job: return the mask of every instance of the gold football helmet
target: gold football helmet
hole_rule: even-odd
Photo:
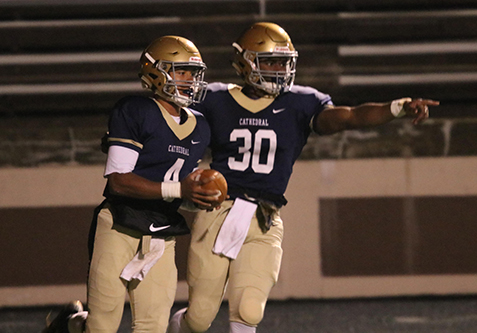
[[[141,69],[139,74],[144,88],[152,90],[157,95],[164,99],[182,107],[186,107],[192,103],[198,102],[202,101],[205,96],[207,84],[204,80],[204,73],[206,66],[196,46],[190,41],[182,37],[176,36],[164,36],[152,42],[143,52],[140,59]],[[176,74],[185,71],[191,71],[191,79],[183,80],[176,79]]]
[[[232,65],[236,70],[237,74],[243,78],[246,83],[266,92],[268,94],[275,96],[290,90],[294,83],[298,53],[295,49],[287,32],[279,26],[273,23],[263,22],[259,22],[254,24],[242,34],[236,42],[232,44],[236,52]],[[285,60],[286,64],[281,71],[277,71],[265,70],[260,68],[260,62],[265,58],[268,60],[278,59]]]

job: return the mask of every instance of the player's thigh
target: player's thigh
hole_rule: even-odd
[[[278,278],[282,256],[282,251],[281,244],[283,236],[283,229],[281,219],[277,218],[274,224],[268,232],[264,234],[261,232],[255,219],[252,222],[247,240],[244,244],[237,259],[231,263],[229,287],[229,306],[230,316],[232,321],[242,322],[249,325],[256,325],[262,320],[265,305],[272,287],[276,284]]]
[[[111,332],[115,332],[120,323],[124,306],[124,300],[126,292],[125,283],[119,277],[122,270],[135,254],[139,245],[140,238],[114,228],[111,213],[107,208],[103,208],[98,216],[98,221],[95,235],[93,255],[90,265],[88,284],[88,306],[90,314],[87,321],[88,331]]]
[[[194,286],[196,280],[208,280],[223,279],[224,271],[228,271],[229,260],[214,254],[212,250],[220,228],[231,206],[231,201],[225,201],[220,209],[210,212],[202,211],[198,213],[191,227],[191,240],[188,255],[188,282],[190,286]]]
[[[162,333],[166,331],[169,319],[170,311],[174,301],[177,284],[177,271],[175,263],[175,239],[171,238],[165,241],[165,249],[162,256],[150,270],[142,281],[133,280],[129,286],[129,292],[131,308],[133,316],[133,327],[135,332],[149,332]]]
[[[255,217],[252,219],[248,234],[237,258],[231,262],[230,272],[231,280],[230,282],[239,287],[249,285],[260,285],[260,281],[269,281],[273,284],[277,282],[282,257],[283,223],[280,217],[276,216],[274,218],[272,227],[265,233],[261,230]],[[241,276],[246,276],[246,279],[242,279]]]
[[[230,204],[225,204],[222,208],[213,212],[207,212],[199,213],[192,226],[192,233],[191,242],[188,255],[188,274],[187,278],[189,286],[189,306],[186,316],[186,320],[193,331],[202,332],[208,328],[215,317],[220,307],[223,297],[227,279],[230,260],[228,258],[219,256],[213,253],[212,249],[219,230],[222,224],[227,212],[230,208]]]

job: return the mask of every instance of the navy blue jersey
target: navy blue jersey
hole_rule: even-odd
[[[229,194],[232,198],[246,194],[273,202],[280,206],[287,203],[283,196],[292,172],[293,165],[303,148],[311,131],[310,124],[313,117],[318,114],[328,105],[332,105],[330,96],[309,87],[295,86],[289,92],[282,94],[275,98],[262,98],[254,101],[244,95],[239,86],[220,83],[213,83],[209,85],[205,101],[193,107],[205,115],[212,132],[211,140],[212,158],[211,168],[218,170],[225,176],[229,186]]]
[[[196,111],[188,109],[183,109],[180,125],[175,121],[166,110],[162,108],[153,99],[139,96],[130,96],[122,99],[115,105],[109,120],[109,144],[122,146],[136,151],[140,154],[132,172],[146,179],[157,182],[172,181],[180,181],[195,169],[210,141],[210,129],[203,115]],[[112,196],[106,187],[105,196],[111,201],[143,212],[146,216],[156,220],[155,227],[183,222],[181,216],[176,212],[181,202],[179,198],[171,202],[160,200],[144,200],[125,197]],[[174,229],[170,228],[160,235],[172,234]],[[144,219],[143,213],[137,213],[139,219]]]

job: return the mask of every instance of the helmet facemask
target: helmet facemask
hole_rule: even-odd
[[[204,74],[206,67],[196,46],[190,41],[182,37],[176,36],[164,36],[152,42],[143,52],[140,59],[141,69],[139,75],[141,79],[143,87],[152,91],[155,95],[180,107],[186,107],[193,103],[200,102],[205,98],[207,84],[204,80]]]
[[[275,96],[288,91],[292,88],[294,82],[296,71],[297,51],[269,52],[257,52],[246,50],[241,54],[250,67],[250,71],[245,79],[247,83],[271,95]],[[263,69],[261,63],[269,61],[273,62],[278,61],[284,63],[283,70],[278,71]]]
[[[268,95],[275,97],[280,94],[289,91],[292,87],[294,82],[296,71],[296,63],[298,55],[289,36],[284,29],[274,23],[264,22],[257,22],[245,31],[232,45],[235,50],[235,57],[232,64],[236,70],[238,75],[242,77],[246,84],[264,92]]]
[[[161,97],[181,107],[186,107],[193,103],[201,102],[205,97],[207,85],[207,82],[204,81],[204,77],[206,66],[203,62],[197,62],[193,61],[187,62],[177,62],[162,60],[158,60],[153,66],[159,75],[159,77],[162,77],[161,83],[155,84],[158,79],[153,79],[153,91]],[[190,72],[191,74],[189,78],[185,79],[176,79],[182,72]],[[146,57],[152,57],[146,53]]]

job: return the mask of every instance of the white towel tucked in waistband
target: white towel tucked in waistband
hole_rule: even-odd
[[[123,270],[120,276],[123,280],[130,281],[136,279],[142,281],[148,272],[153,266],[162,256],[164,252],[165,247],[165,243],[164,239],[160,238],[152,238],[150,241],[149,251],[145,250],[142,246],[135,256],[126,266]],[[144,255],[143,252],[147,252]]]
[[[235,259],[239,252],[248,232],[251,220],[257,208],[257,204],[252,202],[237,198],[222,225],[214,245],[213,252],[220,255],[223,255],[231,259]]]

